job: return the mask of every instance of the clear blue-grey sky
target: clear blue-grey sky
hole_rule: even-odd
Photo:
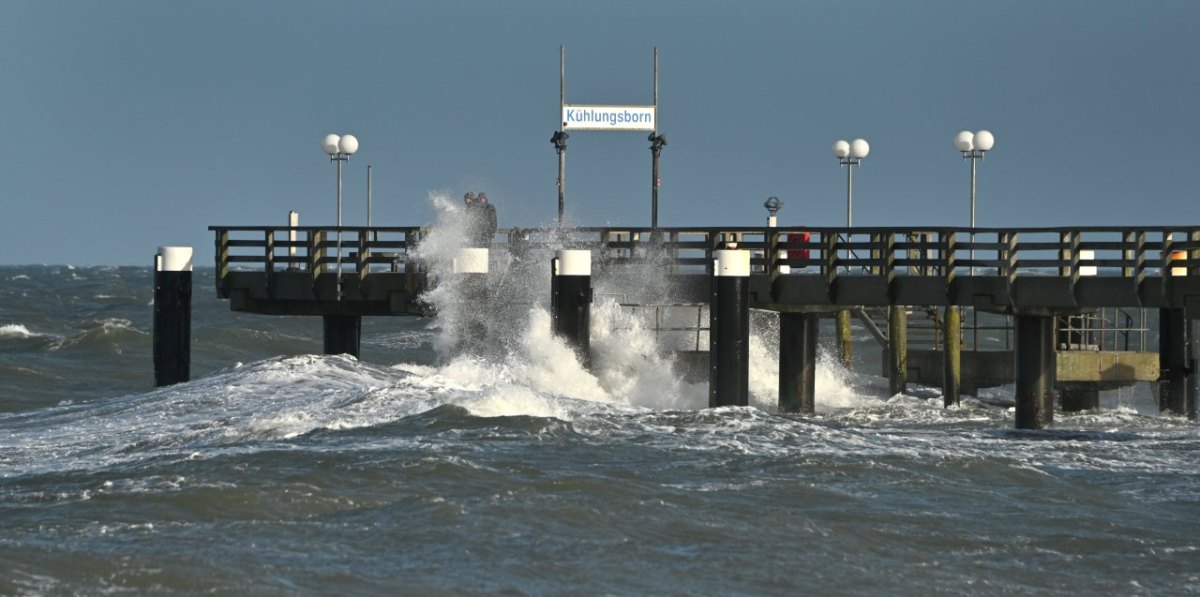
[[[0,224],[0,263],[148,264],[158,244],[194,245],[200,266],[213,263],[209,225],[283,225],[288,210],[299,210],[303,225],[335,222],[335,174],[319,143],[327,132],[356,134],[362,146],[345,171],[346,225],[365,224],[366,166],[375,166],[375,225],[417,225],[433,219],[429,194],[485,190],[499,208],[501,226],[549,224],[556,214],[556,156],[548,138],[558,125],[559,45],[566,45],[567,102],[645,104],[652,100],[652,48],[660,47],[660,125],[669,142],[662,156],[661,225],[760,225],[766,196],[782,198],[781,225],[835,226],[845,222],[845,174],[829,152],[834,140],[865,137],[872,151],[855,176],[855,225],[967,225],[969,170],[951,143],[958,130],[990,129],[997,142],[979,171],[979,226],[1200,224],[1196,178],[1200,155],[1200,2],[1086,0],[797,2],[787,1],[426,2],[30,1],[0,1]],[[649,225],[650,159],[645,133],[573,133],[568,152],[567,217],[578,225]]]

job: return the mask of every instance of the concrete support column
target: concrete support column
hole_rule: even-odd
[[[1054,318],[1050,316],[1018,315],[1014,317],[1016,339],[1015,370],[1016,428],[1021,429],[1039,429],[1052,424],[1056,367],[1056,356],[1054,342]]]
[[[836,312],[836,336],[837,352],[840,363],[849,371],[851,367],[852,356],[852,341],[851,324],[852,314],[849,309],[841,309]]]
[[[749,296],[750,252],[743,250],[716,250],[715,254],[714,273],[710,303],[710,407],[727,406],[748,406],[749,318]]]
[[[893,395],[902,393],[906,391],[908,373],[907,360],[907,309],[903,306],[890,306],[889,311],[889,333],[888,337],[889,345],[889,391]]]
[[[1160,412],[1188,416],[1192,419],[1196,419],[1196,386],[1195,355],[1192,349],[1195,339],[1192,321],[1188,320],[1184,309],[1160,309],[1159,357],[1161,373],[1159,388],[1159,402]]]
[[[815,371],[817,356],[819,321],[818,315],[806,313],[780,313],[779,364],[779,387],[778,410],[782,413],[792,413],[811,414],[815,411]]]
[[[946,306],[944,312],[943,355],[944,359],[943,380],[943,389],[944,407],[959,405],[960,401],[961,367],[961,310],[955,306]]]
[[[361,316],[351,315],[324,315],[323,320],[323,342],[324,354],[329,355],[347,354],[356,358],[360,357]]]
[[[153,357],[156,387],[190,381],[190,348],[193,251],[192,247],[160,247],[155,257],[153,337]]]
[[[593,298],[591,283],[591,252],[587,250],[558,250],[552,264],[551,301],[552,305],[553,331],[567,341],[577,353],[584,366],[590,368],[590,308]]]

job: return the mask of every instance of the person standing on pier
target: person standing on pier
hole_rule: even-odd
[[[481,213],[480,219],[481,223],[479,234],[479,241],[483,243],[483,246],[489,246],[493,240],[497,229],[497,214],[494,205],[490,204],[488,198],[484,192],[480,192],[477,199]]]
[[[481,248],[490,246],[497,228],[497,221],[495,208],[489,204],[485,193],[480,192],[477,197],[474,193],[467,193],[464,197],[465,204],[464,221],[464,234],[467,246]]]

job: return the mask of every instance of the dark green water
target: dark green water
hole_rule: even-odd
[[[437,354],[438,332],[431,321],[399,318],[364,322],[363,360],[320,356],[320,324],[312,320],[235,315],[213,298],[211,270],[196,272],[192,383],[151,389],[151,272],[136,268],[0,267],[0,593],[437,594],[485,593],[792,594],[1061,593],[1177,594],[1200,593],[1200,430],[1184,419],[1155,417],[1147,395],[1106,392],[1102,414],[1058,415],[1052,431],[1016,432],[1003,398],[944,411],[934,391],[914,387],[911,396],[886,397],[877,378],[821,365],[817,417],[793,421],[755,408],[705,410],[706,389],[676,380],[663,360],[647,352],[653,341],[610,308],[595,314],[596,372],[587,375],[550,336],[544,314],[535,309],[513,325],[519,336],[489,358],[447,360]],[[754,370],[752,387],[769,387],[768,372]]]

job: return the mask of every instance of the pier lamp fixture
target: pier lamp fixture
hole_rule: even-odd
[[[962,131],[957,134],[954,140],[954,144],[957,150],[961,152],[963,159],[971,161],[970,187],[970,227],[974,228],[976,224],[976,162],[984,158],[986,153],[994,146],[994,135],[986,130],[981,130],[975,133],[968,131]]]
[[[651,223],[655,240],[658,240],[658,193],[661,182],[659,174],[659,163],[662,150],[667,144],[666,136],[656,131],[649,133],[647,140],[651,143],[649,148],[652,153],[652,219]]]
[[[869,154],[870,148],[867,141],[860,138],[852,141],[838,140],[833,146],[832,150],[840,165],[847,167],[847,227],[852,227],[853,168],[860,165],[863,159]]]
[[[349,134],[340,136],[336,134],[327,134],[323,140],[322,145],[323,150],[330,156],[330,160],[337,163],[336,175],[337,179],[337,253],[336,268],[338,279],[337,294],[339,301],[342,295],[341,284],[341,230],[343,223],[343,163],[349,160],[349,156],[357,152],[359,145],[357,138]]]
[[[768,225],[770,227],[776,227],[777,223],[777,213],[784,207],[784,203],[775,196],[770,196],[764,203],[764,208],[769,212]]]
[[[550,142],[554,145],[558,158],[558,175],[557,179],[558,197],[558,228],[562,227],[564,214],[565,192],[565,156],[569,134],[559,129],[552,135]]]

